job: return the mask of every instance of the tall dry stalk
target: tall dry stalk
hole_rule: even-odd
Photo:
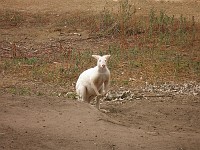
[[[129,0],[124,0],[120,1],[119,17],[120,33],[120,41],[121,45],[120,43],[122,49],[126,49],[128,47],[128,43],[126,39],[126,33],[128,26],[129,21],[132,19],[133,14],[137,13],[136,12],[136,9],[134,8],[133,7],[130,3]]]

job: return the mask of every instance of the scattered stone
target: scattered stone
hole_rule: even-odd
[[[146,83],[147,84],[143,87],[139,89],[134,91],[126,90],[122,87],[119,88],[119,91],[111,91],[107,93],[103,100],[106,101],[110,101],[122,104],[123,102],[128,100],[129,101],[137,100],[146,99],[153,97],[159,97],[157,98],[168,97],[172,97],[172,98],[177,95],[179,95],[200,96],[200,84],[196,82],[191,82],[180,84],[176,84],[172,82],[170,83],[166,83],[158,85]]]
[[[190,81],[192,82],[178,84],[171,82],[157,85],[155,84],[149,84],[147,81],[145,86],[133,91],[128,90],[124,89],[126,88],[120,87],[118,91],[110,91],[104,96],[102,100],[108,102],[114,102],[118,104],[122,104],[126,102],[127,101],[132,101],[136,100],[147,99],[156,97],[161,99],[164,97],[170,97],[172,98],[177,95],[181,95],[196,96],[196,97],[200,96],[200,83]],[[75,92],[68,92],[66,93],[62,93],[61,96],[63,95],[65,97],[73,99],[78,99],[78,97]],[[199,101],[197,100],[193,102],[195,103],[199,103]]]
[[[191,95],[195,96],[200,95],[200,83],[194,82],[191,81],[191,82],[180,84],[176,84],[172,82],[170,83],[165,83],[160,85],[150,84],[146,83],[146,86],[141,89],[144,92],[152,92],[156,93],[160,92],[164,93],[168,93],[176,95],[180,94],[185,95]]]

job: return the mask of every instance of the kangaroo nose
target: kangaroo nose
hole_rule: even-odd
[[[103,63],[102,65],[103,69],[105,66]]]

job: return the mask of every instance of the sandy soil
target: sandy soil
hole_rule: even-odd
[[[108,113],[103,113],[99,111],[92,105],[65,98],[59,98],[55,96],[38,96],[30,95],[24,96],[16,94],[10,94],[4,91],[5,85],[2,85],[0,95],[0,149],[11,150],[65,150],[80,150],[84,149],[91,150],[181,150],[199,150],[200,146],[200,99],[199,95],[196,96],[178,95],[174,97],[150,97],[146,99],[136,99],[122,103],[118,103],[113,101],[102,102],[101,107],[109,111]],[[49,11],[61,13],[87,10],[100,11],[106,5],[113,8],[118,7],[117,3],[113,1],[91,0],[33,0],[2,0],[0,3],[0,9],[3,10],[11,9],[15,10],[33,12],[33,13]],[[23,27],[19,29],[17,28],[7,29],[2,27],[0,40],[2,43],[6,41],[14,41],[23,40],[31,47],[37,46],[38,43],[46,42],[51,38],[59,38],[59,32],[46,33],[46,29],[34,28],[35,27],[27,28]],[[146,14],[148,9],[152,7],[164,9],[170,14],[183,14],[190,16],[194,15],[198,19],[200,15],[199,1],[189,1],[182,3],[169,3],[145,1],[132,1],[140,8],[138,13]],[[71,43],[75,48],[98,48],[106,43],[103,41],[82,40],[81,38],[79,42]],[[10,80],[4,82],[5,84],[18,81]]]
[[[194,97],[177,97],[174,99],[165,98],[159,99],[154,98],[148,99],[136,100],[122,104],[118,104],[113,102],[104,102],[101,107],[108,110],[111,112],[104,115],[93,106],[72,100],[67,100],[62,98],[50,97],[44,97],[14,96],[5,94],[0,96],[0,119],[0,149],[21,149],[29,149],[31,150],[36,149],[40,150],[56,149],[60,150],[65,149],[73,149],[75,150],[80,149],[117,150],[125,149],[129,150],[136,149],[143,149],[148,150],[152,149],[169,150],[198,150],[200,146],[200,129],[199,125],[200,121],[200,100]]]

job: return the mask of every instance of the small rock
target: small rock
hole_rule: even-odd
[[[156,136],[160,134],[157,132],[147,132],[147,134],[154,136]]]
[[[126,98],[131,95],[131,93],[128,89],[128,91],[124,91],[120,97],[122,99]]]

